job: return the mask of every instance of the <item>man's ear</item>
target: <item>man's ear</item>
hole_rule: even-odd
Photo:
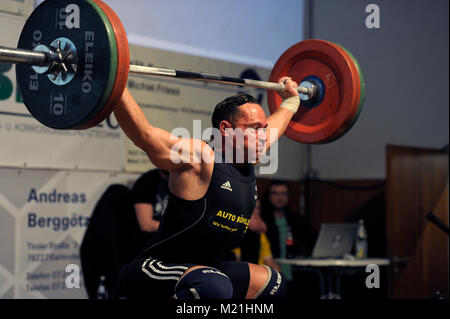
[[[224,136],[228,136],[229,134],[227,129],[232,129],[232,127],[231,123],[225,120],[222,120],[219,125],[219,129],[222,135]]]

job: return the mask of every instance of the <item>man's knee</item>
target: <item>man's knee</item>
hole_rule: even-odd
[[[266,268],[267,274],[266,280],[264,284],[260,287],[254,298],[264,299],[275,298],[281,298],[285,297],[287,284],[285,279],[283,275],[272,268],[267,266],[263,266]]]
[[[177,283],[175,287],[175,297],[178,299],[230,299],[233,294],[233,287],[230,278],[217,269],[210,267],[199,267],[187,272]]]

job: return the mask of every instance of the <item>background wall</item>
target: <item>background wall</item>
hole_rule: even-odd
[[[181,0],[153,1],[131,0],[126,2],[119,0],[105,0],[107,4],[111,6],[121,19],[127,32],[130,42],[154,47],[252,65],[272,68],[279,56],[291,45],[302,40],[303,30],[303,1],[293,0],[285,0],[281,6],[277,1],[263,0],[253,0],[241,1],[237,0],[219,1],[197,0],[185,1]]]
[[[446,0],[397,0],[393,1],[381,0],[310,0],[308,4],[310,14],[309,37],[333,41],[342,45],[351,51],[360,63],[366,82],[366,100],[359,118],[354,126],[345,136],[334,143],[312,147],[312,162],[320,177],[326,179],[385,178],[385,144],[392,144],[439,148],[448,143],[449,129],[449,22],[448,15],[450,3]],[[366,6],[373,3],[380,7],[380,28],[368,29],[365,24],[366,18],[369,14],[365,12]]]

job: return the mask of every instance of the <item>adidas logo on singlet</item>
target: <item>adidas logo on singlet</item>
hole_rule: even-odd
[[[225,182],[224,184],[222,184],[221,188],[229,191],[232,191],[231,185],[229,181]]]

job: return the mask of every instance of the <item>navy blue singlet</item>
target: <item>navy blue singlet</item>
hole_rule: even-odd
[[[168,262],[175,262],[199,264],[207,264],[223,260],[230,250],[237,247],[248,226],[257,198],[257,191],[253,164],[244,164],[243,168],[238,168],[230,163],[215,163],[210,184],[205,196],[200,199],[192,201],[179,198],[171,193],[168,205],[164,214],[157,232],[140,256],[145,258],[150,257],[159,259]]]

